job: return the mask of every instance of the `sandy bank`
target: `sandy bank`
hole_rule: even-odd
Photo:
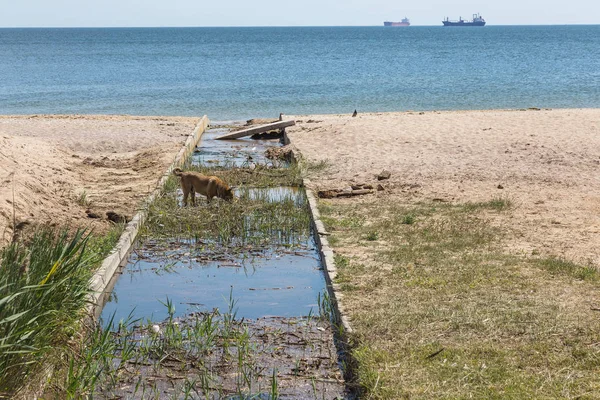
[[[113,211],[131,216],[139,203],[154,187],[158,179],[173,159],[186,138],[192,131],[198,119],[174,117],[86,116],[0,116],[0,241],[4,242],[12,236],[13,212],[17,222],[60,224],[93,228],[98,233],[111,227],[105,216],[106,211]],[[104,218],[100,219],[89,218],[86,212],[87,208]]]

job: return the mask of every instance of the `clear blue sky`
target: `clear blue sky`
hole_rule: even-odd
[[[0,27],[53,27],[154,26],[304,26],[381,25],[384,20],[399,20],[405,16],[409,17],[413,25],[440,25],[443,17],[470,19],[473,13],[480,12],[490,25],[523,24],[600,24],[600,0],[455,0],[416,0],[411,2],[394,0],[300,0],[292,1],[266,0],[0,0]]]

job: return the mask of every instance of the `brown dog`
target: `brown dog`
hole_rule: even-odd
[[[173,170],[173,174],[181,178],[181,185],[183,192],[183,203],[186,207],[188,196],[191,192],[191,201],[192,205],[195,205],[195,193],[199,193],[207,197],[207,203],[209,203],[213,197],[218,197],[228,201],[232,200],[234,196],[233,191],[228,185],[216,176],[207,176],[197,172],[187,171],[183,172],[180,168],[176,168]]]

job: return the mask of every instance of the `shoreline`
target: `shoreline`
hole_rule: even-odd
[[[59,113],[54,114],[48,113],[32,113],[16,114],[0,114],[0,120],[8,118],[23,118],[27,119],[34,118],[67,119],[104,119],[108,118],[115,119],[121,118],[140,119],[179,118],[185,119],[190,118],[200,118],[196,115],[168,114],[157,115],[159,114],[119,114],[109,113],[105,114],[97,113],[75,113],[71,114]],[[532,106],[525,108],[494,108],[472,109],[421,109],[417,108],[402,110],[380,111],[361,111],[357,109],[359,115],[375,114],[380,115],[414,113],[465,113],[488,112],[547,111],[559,111],[578,110],[582,111],[589,110],[600,110],[600,106],[596,107],[567,107],[563,108],[557,107]],[[270,119],[277,120],[278,116],[250,115],[243,117],[216,119],[211,119],[211,124],[216,125],[224,125],[240,123],[244,123],[252,119]],[[345,113],[340,112],[324,113],[319,112],[311,113],[289,113],[283,112],[284,118],[299,117],[332,116],[340,116],[351,115],[352,111]]]
[[[0,119],[5,118],[51,118],[62,119],[95,118],[101,119],[106,117],[125,118],[201,118],[194,114],[133,114],[111,113],[105,114],[94,112],[88,114],[79,112],[77,113],[46,113],[0,114]],[[394,114],[412,112],[470,112],[493,111],[524,111],[531,110],[535,111],[570,110],[600,110],[600,105],[597,107],[553,107],[541,105],[535,106],[507,108],[464,108],[448,109],[440,108],[422,109],[418,108],[398,110],[382,111],[369,111],[357,109],[358,112],[364,114]],[[241,117],[216,119],[210,121],[219,124],[230,122],[235,122],[246,121],[252,119],[270,119],[270,116],[263,116],[251,114],[245,117]],[[346,113],[338,112],[325,113],[320,112],[308,113],[287,113],[282,110],[283,115],[292,116],[338,115],[352,114],[352,110]],[[271,117],[276,119],[279,115]]]

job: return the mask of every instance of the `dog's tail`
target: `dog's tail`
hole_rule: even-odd
[[[176,169],[172,169],[174,170],[172,171],[174,175],[178,176],[182,176],[183,171],[179,168],[174,168]]]

